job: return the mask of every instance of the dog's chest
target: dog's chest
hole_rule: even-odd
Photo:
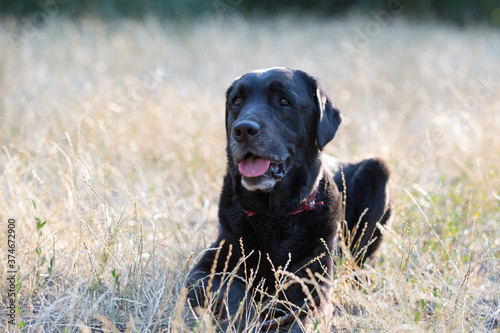
[[[309,252],[309,248],[321,238],[327,238],[330,233],[321,233],[323,228],[310,226],[299,216],[282,219],[275,219],[263,218],[261,221],[258,217],[253,219],[251,224],[245,224],[245,227],[238,233],[241,237],[246,253],[253,251],[260,254],[264,260],[271,260],[276,267],[285,265],[291,259],[292,261],[301,260],[305,253]]]
[[[282,247],[287,240],[300,234],[301,228],[300,224],[295,221],[287,221],[287,219],[278,219],[268,218],[258,219],[248,224],[244,233],[242,233],[243,237],[253,244],[260,244],[260,250],[273,250]]]

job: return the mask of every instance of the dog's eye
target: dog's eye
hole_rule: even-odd
[[[236,107],[241,106],[242,102],[240,98],[238,97],[234,97],[232,100],[232,105]]]
[[[281,106],[285,106],[286,107],[291,106],[291,105],[290,101],[285,98],[281,98],[279,101],[279,103]]]

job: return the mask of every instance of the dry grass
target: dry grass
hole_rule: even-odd
[[[53,332],[90,332],[90,328],[141,332],[190,330],[185,321],[194,321],[183,309],[181,286],[197,255],[215,239],[218,196],[225,168],[224,93],[232,78],[252,69],[279,65],[302,69],[318,76],[345,117],[337,137],[326,150],[344,160],[356,160],[374,155],[388,159],[393,170],[395,218],[379,256],[361,272],[362,288],[353,288],[353,275],[348,266],[340,267],[333,285],[334,303],[342,308],[322,320],[342,331],[499,331],[500,308],[500,134],[500,71],[498,60],[500,41],[498,31],[481,28],[461,30],[447,26],[413,24],[398,20],[374,23],[372,16],[329,21],[285,18],[255,22],[227,16],[176,25],[155,20],[102,22],[87,18],[73,22],[52,18],[30,33],[5,18],[0,25],[0,160],[1,290],[0,331]],[[7,218],[16,218],[17,309],[15,326],[7,326],[2,313],[8,303],[6,275]],[[209,330],[211,317],[201,316],[194,328]],[[359,31],[369,31],[369,38],[356,37]]]

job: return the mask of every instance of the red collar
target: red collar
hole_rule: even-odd
[[[318,191],[319,186],[318,186],[307,202],[301,205],[298,209],[288,215],[293,215],[298,214],[304,211],[310,211],[316,209],[316,206],[321,205],[325,204],[324,203],[323,201],[318,202],[314,201],[316,200],[316,195]],[[256,215],[256,212],[243,210],[244,213],[249,217]]]

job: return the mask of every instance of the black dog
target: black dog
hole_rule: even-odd
[[[298,313],[318,304],[319,299],[325,299],[326,282],[311,283],[311,272],[331,278],[333,270],[333,257],[337,252],[337,241],[344,216],[348,229],[353,235],[350,246],[352,254],[360,264],[378,249],[382,238],[376,223],[385,224],[390,215],[388,185],[389,171],[385,163],[376,159],[366,160],[356,164],[341,164],[331,157],[322,156],[321,150],[334,136],[341,122],[341,114],[332,104],[320,87],[317,80],[304,72],[285,68],[274,68],[267,70],[247,73],[233,82],[226,93],[226,126],[228,163],[219,205],[219,235],[212,248],[205,252],[188,277],[189,294],[188,299],[193,306],[207,306],[207,299],[225,322],[222,327],[243,330],[247,322],[259,315],[264,317],[266,330],[289,322],[291,312]],[[295,283],[298,279],[290,279],[287,288],[277,288],[284,273],[279,268],[291,273],[296,277],[309,279],[307,283]],[[256,301],[265,304],[266,300],[281,300],[277,305],[271,306],[266,314],[255,314]],[[280,316],[287,320],[268,320]],[[347,202],[343,208],[344,193]]]

